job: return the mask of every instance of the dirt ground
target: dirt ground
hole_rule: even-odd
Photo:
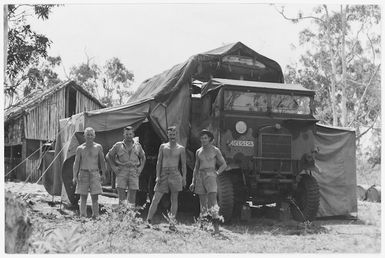
[[[5,189],[24,199],[28,207],[28,214],[33,226],[33,231],[30,241],[29,253],[377,253],[381,251],[381,203],[358,202],[358,220],[317,220],[309,225],[292,221],[281,221],[277,219],[271,219],[271,215],[253,216],[248,222],[240,222],[221,226],[221,234],[212,236],[212,226],[205,223],[201,229],[200,223],[195,222],[191,214],[180,213],[177,218],[178,222],[176,231],[170,231],[167,220],[159,214],[155,218],[155,226],[147,229],[143,221],[146,211],[139,213],[130,210],[116,211],[117,199],[100,196],[99,201],[101,207],[102,215],[98,220],[88,219],[80,220],[77,215],[77,211],[65,208],[60,202],[60,197],[51,198],[42,185],[5,182]]]

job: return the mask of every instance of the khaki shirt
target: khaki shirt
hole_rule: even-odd
[[[114,161],[116,160],[122,163],[124,163],[129,162],[129,166],[133,166],[138,167],[140,164],[140,158],[142,158],[146,155],[140,143],[134,141],[134,142],[131,149],[127,149],[126,145],[123,140],[119,142],[115,143],[108,153],[109,157]]]

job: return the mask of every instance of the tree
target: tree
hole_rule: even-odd
[[[104,67],[105,71],[105,77],[103,81],[103,87],[105,90],[107,98],[111,98],[115,88],[115,92],[119,97],[119,104],[122,104],[129,99],[127,98],[132,94],[128,90],[132,83],[134,79],[134,74],[126,69],[126,68],[121,62],[118,58],[114,57],[106,62]]]
[[[342,126],[358,126],[367,125],[375,121],[378,117],[380,102],[378,93],[380,85],[379,69],[380,41],[379,35],[380,11],[379,7],[374,5],[356,6],[340,6],[339,11],[330,11],[328,6],[324,5],[315,8],[312,14],[306,15],[299,13],[296,18],[289,18],[284,14],[284,9],[278,10],[286,19],[296,22],[306,19],[311,19],[313,26],[304,30],[300,34],[300,45],[309,48],[301,57],[298,65],[286,67],[288,71],[285,75],[286,81],[302,83],[317,91],[316,99],[321,100],[317,114],[324,123]]]
[[[81,85],[92,94],[96,94],[100,99],[100,96],[98,90],[97,91],[98,86],[98,82],[101,71],[98,65],[91,62],[93,58],[89,58],[87,54],[86,55],[87,59],[86,63],[83,63],[77,66],[73,66],[70,68],[70,72],[69,77],[74,80]]]
[[[13,103],[14,97],[17,97],[23,90],[19,89],[24,87],[26,82],[27,81],[31,80],[36,82],[41,80],[39,73],[34,67],[38,67],[41,60],[47,59],[48,57],[47,51],[52,42],[44,35],[36,33],[27,22],[27,17],[33,15],[40,19],[44,20],[48,19],[51,12],[55,5],[5,5],[4,8],[8,19],[5,19],[4,28],[8,35],[5,41],[6,55],[6,59],[7,61],[5,70],[6,74],[4,86],[4,90],[5,96],[9,98],[9,103]],[[27,89],[26,93],[30,91]]]
[[[112,106],[115,104],[123,104],[127,101],[129,96],[132,94],[129,89],[134,79],[134,74],[128,70],[120,60],[115,57],[106,61],[105,65],[101,68],[96,64],[91,62],[92,58],[89,58],[87,54],[87,62],[79,65],[71,67],[70,78],[74,80],[91,92],[97,95],[101,102],[107,106]]]
[[[378,5],[341,5],[338,9],[331,11],[329,6],[323,5],[315,7],[311,14],[305,15],[299,12],[296,18],[288,18],[283,7],[278,11],[284,18],[296,23],[305,19],[310,19],[313,26],[300,32],[300,46],[307,48],[297,64],[286,67],[285,80],[290,83],[300,83],[311,89],[315,90],[316,117],[323,123],[346,127],[355,127],[357,132],[356,138],[358,146],[362,136],[378,127],[381,101],[380,87],[381,83],[380,72],[381,39],[380,32],[381,11]],[[378,130],[374,130],[375,143],[370,161],[374,164],[380,162],[379,149],[381,138]]]

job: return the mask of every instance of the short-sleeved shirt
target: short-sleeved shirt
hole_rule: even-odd
[[[127,149],[125,144],[123,140],[119,142],[115,143],[111,149],[110,148],[108,155],[112,158],[110,159],[116,160],[122,163],[124,163],[128,162],[133,166],[139,166],[140,164],[140,158],[143,158],[145,154],[140,143],[134,141],[134,142],[131,149]]]

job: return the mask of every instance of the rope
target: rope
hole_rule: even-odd
[[[37,149],[30,155],[23,160],[7,173],[5,176],[6,177],[22,164],[34,154],[41,149],[40,148],[40,147]],[[70,117],[59,132],[58,131],[58,136],[62,133],[64,128],[68,123],[71,119],[72,121],[72,117]]]
[[[32,154],[27,157],[22,161],[18,164],[5,175],[5,177],[6,177],[17,168],[22,164],[30,157],[36,153],[36,152],[40,150],[40,146],[39,148],[35,150]]]
[[[55,161],[61,152],[63,151],[67,144],[68,144],[72,141],[68,141],[62,148],[59,152],[54,158],[47,168],[45,170],[37,181],[38,182],[39,182],[51,166]],[[28,177],[27,179],[20,188],[17,192],[19,192],[25,185],[27,181],[32,174],[32,172]],[[71,136],[71,138],[75,135],[75,131]],[[26,196],[28,195],[27,193]]]

